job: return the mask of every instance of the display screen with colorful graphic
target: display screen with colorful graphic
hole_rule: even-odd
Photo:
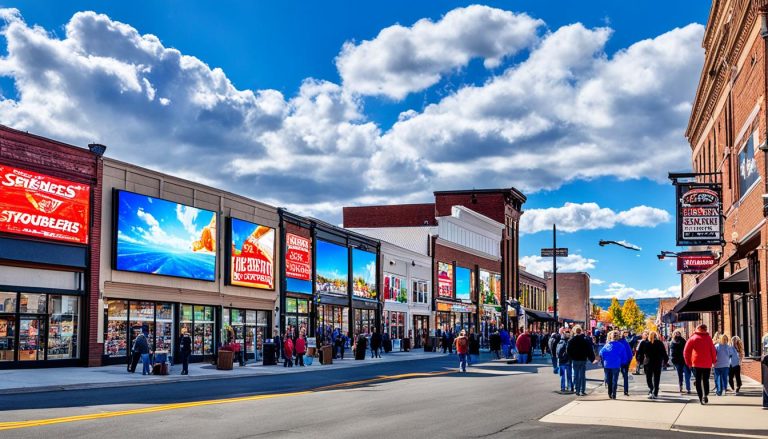
[[[348,248],[343,246],[324,241],[318,240],[316,252],[316,291],[322,293],[343,295],[347,295],[348,277],[349,269],[348,252]]]
[[[274,262],[275,229],[265,226],[234,218],[230,218],[231,245],[229,282],[233,285],[265,289],[274,289]]]
[[[125,191],[117,191],[115,199],[116,207],[116,232],[114,265],[117,270],[163,275],[210,281],[215,281],[216,255],[216,212],[197,208],[161,199]]]
[[[408,292],[407,287],[406,279],[402,277],[384,273],[384,297],[385,301],[393,301],[401,303],[407,303]],[[426,288],[426,283],[423,284]]]
[[[307,238],[290,233],[286,233],[285,244],[286,251],[285,256],[286,287],[288,291],[297,293],[312,294],[311,272],[312,254],[311,240]]]
[[[471,278],[472,271],[470,269],[462,267],[456,267],[456,275],[455,279],[456,285],[456,299],[464,301],[471,301],[471,293],[473,284]]]
[[[480,286],[480,300],[482,304],[492,306],[500,306],[501,302],[501,274],[493,273],[483,270],[479,270]]]
[[[453,266],[450,264],[442,262],[438,262],[438,297],[445,298],[453,298]]]
[[[0,164],[0,232],[11,233],[81,244],[87,244],[90,209],[90,185],[77,183],[5,165]]]
[[[378,294],[376,284],[376,254],[355,248],[352,251],[353,287],[353,294],[357,297],[368,299],[378,299]]]

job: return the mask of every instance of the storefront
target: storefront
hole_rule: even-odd
[[[89,308],[95,305],[91,297],[98,294],[98,276],[91,276],[89,268],[96,263],[96,257],[89,249],[98,243],[100,224],[93,224],[94,215],[100,214],[100,208],[93,208],[92,199],[102,193],[98,179],[99,155],[90,151],[0,126],[0,138],[4,146],[0,151],[0,369],[61,366],[80,366],[89,364],[89,346],[96,341],[89,329]]]
[[[456,303],[437,302],[436,322],[437,327],[443,331],[449,329],[456,333],[462,330],[468,331],[475,331],[476,305],[471,305]]]
[[[258,358],[264,340],[271,337],[278,287],[275,283],[277,270],[282,264],[275,260],[278,219],[276,209],[253,200],[121,162],[104,158],[104,184],[108,191],[102,202],[104,207],[101,254],[112,257],[102,257],[100,275],[103,294],[100,334],[104,342],[102,364],[117,364],[127,362],[135,337],[142,331],[147,331],[151,350],[155,352],[167,352],[172,359],[179,356],[179,341],[182,333],[187,332],[192,338],[192,361],[212,361],[223,344],[238,343],[246,359]]]

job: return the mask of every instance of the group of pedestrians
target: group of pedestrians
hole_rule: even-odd
[[[306,354],[307,341],[304,329],[302,328],[297,336],[294,336],[292,331],[283,335],[283,349],[284,367],[292,367],[296,365],[299,367],[305,367],[304,358]]]

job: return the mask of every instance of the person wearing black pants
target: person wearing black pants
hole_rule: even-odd
[[[661,371],[663,364],[669,361],[668,355],[663,343],[659,340],[656,332],[652,331],[648,333],[648,338],[643,348],[638,350],[639,361],[642,361],[649,390],[649,399],[654,399],[658,398]]]
[[[695,382],[694,382],[698,396],[700,401],[706,401],[707,396],[710,391],[710,382],[711,368],[700,368],[696,367],[694,370]]]
[[[182,364],[182,368],[181,375],[188,375],[188,370],[189,358],[191,354],[192,341],[190,336],[186,329],[187,328],[183,328],[179,343],[180,351],[179,351],[181,359]]]

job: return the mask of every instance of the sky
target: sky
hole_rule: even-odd
[[[561,270],[590,271],[593,296],[648,297],[679,295],[679,278],[670,260],[660,261],[655,256],[660,250],[674,250],[674,193],[666,172],[690,170],[690,149],[684,135],[703,60],[701,43],[710,4],[704,1],[498,1],[479,4],[455,1],[391,2],[233,2],[177,1],[4,3],[0,62],[0,123],[81,146],[94,141],[108,145],[107,156],[231,191],[339,225],[342,206],[428,202],[435,190],[516,187],[528,196],[521,226],[521,262],[538,275],[551,265],[537,256],[540,248],[551,246],[551,223],[559,224],[558,247],[569,247],[571,256],[560,261]],[[628,242],[641,251],[596,245],[600,238]]]

